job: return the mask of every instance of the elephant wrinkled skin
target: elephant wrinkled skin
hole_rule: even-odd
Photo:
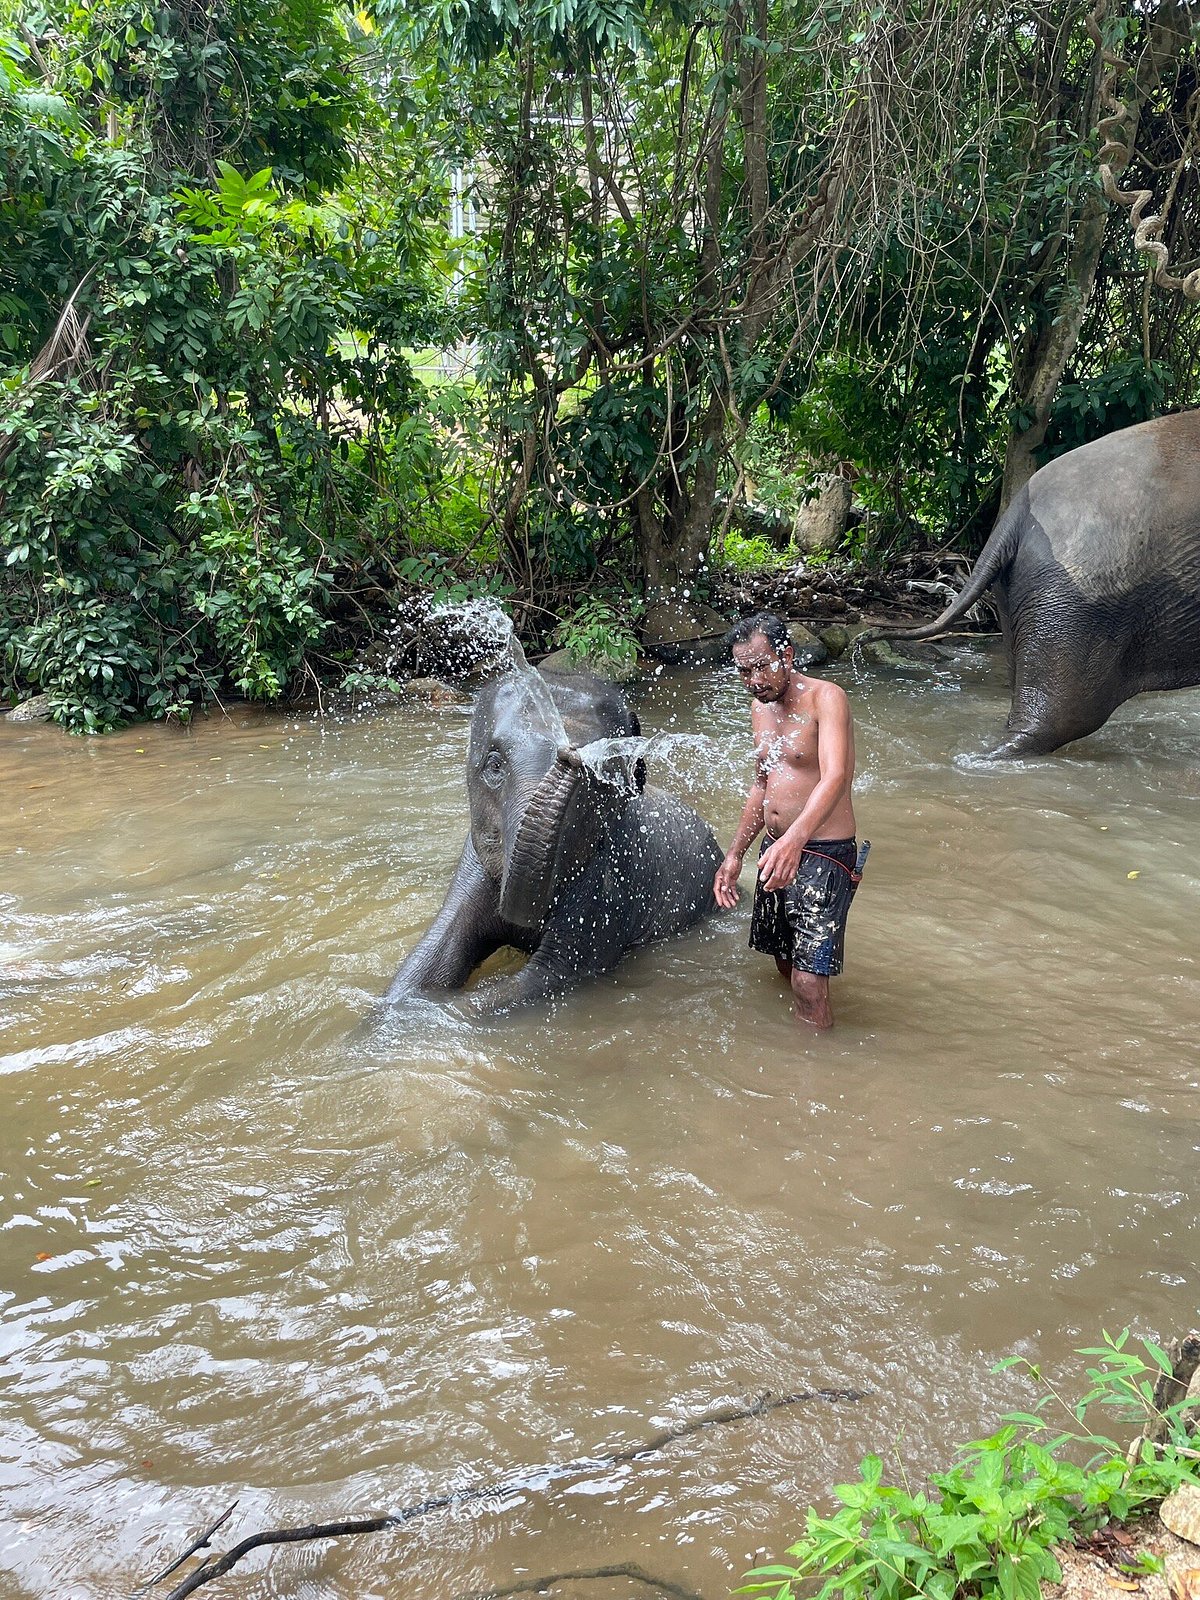
[[[716,908],[711,887],[722,854],[708,826],[693,811],[663,791],[645,787],[644,763],[619,748],[596,766],[583,760],[579,749],[600,739],[637,736],[639,724],[619,689],[586,675],[538,674],[525,669],[484,685],[473,712],[467,767],[471,828],[443,906],[431,926],[400,967],[385,997],[389,1005],[414,995],[435,996],[460,989],[478,965],[503,945],[523,951],[530,957],[519,973],[480,984],[470,999],[477,1013],[495,1012],[553,996],[583,977],[604,972],[638,946],[684,929]]]
[[[992,754],[997,757],[1044,754],[1097,730],[1123,701],[1141,692],[1189,687],[1200,683],[1200,411],[1161,418],[1121,430],[1060,456],[1039,470],[999,519],[962,592],[935,622],[913,629],[882,631],[885,638],[928,639],[947,631],[990,587],[997,602],[1012,671],[1012,703],[1004,741]]]

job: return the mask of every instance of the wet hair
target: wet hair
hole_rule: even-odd
[[[774,613],[763,611],[742,619],[729,629],[724,638],[725,650],[731,653],[734,646],[746,643],[755,635],[761,634],[775,650],[780,653],[792,643],[786,624],[782,618]]]

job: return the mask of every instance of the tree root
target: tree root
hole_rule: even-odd
[[[509,1500],[547,1489],[551,1483],[567,1478],[581,1477],[657,1454],[676,1441],[711,1428],[767,1414],[775,1410],[807,1402],[854,1403],[868,1397],[865,1392],[846,1389],[818,1389],[780,1396],[765,1392],[663,1430],[645,1442],[609,1454],[536,1467],[493,1485],[479,1484],[437,1495],[398,1510],[377,1516],[263,1531],[249,1536],[222,1554],[208,1558],[166,1596],[166,1600],[180,1600],[225,1574],[253,1549],[276,1544],[303,1542],[372,1533],[398,1527],[433,1512],[488,1500]],[[142,1587],[141,1592],[157,1585],[204,1546],[232,1513],[233,1505],[186,1549],[184,1553]],[[636,1569],[600,1569],[575,1576],[632,1576],[682,1600],[698,1600],[687,1592],[649,1577]],[[526,1584],[524,1592],[537,1592],[536,1585],[565,1581],[568,1573]],[[503,1596],[522,1592],[521,1587],[495,1592]]]

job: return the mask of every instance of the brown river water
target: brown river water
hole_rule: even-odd
[[[978,762],[1007,709],[999,659],[966,643],[929,679],[838,676],[852,694],[858,727],[860,829],[875,846],[852,916],[832,1035],[799,1033],[772,964],[746,949],[748,907],[638,956],[553,1009],[480,1028],[427,1004],[387,1028],[368,1024],[377,997],[438,906],[466,830],[464,713],[404,707],[359,720],[297,720],[240,711],[183,730],[145,727],[83,742],[46,727],[0,726],[0,1595],[6,1600],[127,1595],[237,1498],[229,1542],[263,1526],[369,1514],[560,1462],[615,1453],[748,1394],[834,1387],[869,1391],[857,1404],[816,1400],[683,1438],[657,1453],[429,1515],[395,1533],[256,1554],[204,1595],[454,1600],[552,1574],[628,1564],[703,1600],[726,1596],[755,1557],[781,1554],[804,1516],[870,1449],[919,1476],[1031,1397],[1024,1379],[994,1363],[1021,1352],[1079,1389],[1078,1346],[1124,1326],[1163,1337],[1197,1321],[1200,694],[1141,698],[1071,752],[1021,765]],[[689,799],[728,839],[750,778],[747,704],[730,672],[660,674],[636,694],[646,730],[669,733],[651,757],[651,779]],[[612,1600],[656,1592],[622,1578],[560,1583],[555,1595]]]

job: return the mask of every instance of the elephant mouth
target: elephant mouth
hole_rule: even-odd
[[[586,805],[581,803],[590,785],[590,776],[576,750],[560,749],[554,762],[528,800],[507,859],[501,887],[499,910],[507,921],[524,929],[541,925],[557,892],[587,861],[596,843],[596,832],[587,826]]]

